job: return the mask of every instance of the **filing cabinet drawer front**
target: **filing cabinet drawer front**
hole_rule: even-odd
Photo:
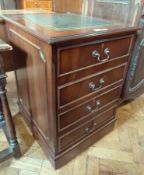
[[[107,70],[107,71],[98,75],[92,75],[92,77],[84,79],[84,80],[77,81],[72,84],[70,84],[58,87],[58,107],[61,108],[85,97],[95,93],[119,81],[122,81],[124,76],[125,65],[121,65],[120,67],[115,68],[111,70]]]
[[[52,10],[52,1],[40,1],[37,5],[36,7],[44,9]]]
[[[98,116],[94,119],[90,121],[89,122],[82,125],[78,128],[73,131],[70,132],[64,135],[59,138],[59,149],[60,151],[70,146],[75,143],[76,143],[81,139],[88,136],[90,134],[100,127],[106,123],[107,123],[113,119],[114,118],[115,110],[113,109],[110,110],[105,112]]]
[[[94,66],[80,71],[79,72],[75,72],[71,74],[68,74],[64,76],[57,78],[58,87],[59,86],[60,86],[64,84],[69,83],[73,81],[79,80],[81,78],[85,78],[83,77],[89,76],[93,74],[99,73],[103,71],[104,70],[105,70],[121,65],[128,62],[129,57],[127,55],[126,57],[122,57],[106,63],[99,65]]]
[[[36,0],[24,0],[24,8],[38,8],[52,10],[52,1],[50,0],[40,0],[42,1]]]
[[[97,64],[103,63],[114,59],[120,57],[124,56],[129,55],[130,50],[131,46],[132,36],[127,36],[129,37],[118,39],[111,39],[111,41],[106,41],[101,43],[85,45],[86,46],[79,46],[62,50],[62,49],[59,50],[58,59],[58,76],[61,76],[66,74],[75,72],[87,67],[93,66]]]
[[[102,111],[102,109],[110,104],[114,103],[113,102],[117,103],[118,100],[120,95],[121,90],[121,86],[120,86],[111,90],[106,93],[103,94],[98,97],[88,101],[78,107],[68,111],[63,114],[59,114],[59,131],[60,131],[66,128],[75,124],[75,123],[80,121],[85,118],[90,119],[95,115],[101,111]]]

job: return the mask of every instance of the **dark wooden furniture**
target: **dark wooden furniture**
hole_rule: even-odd
[[[139,30],[135,44],[132,54],[132,58],[130,64],[127,76],[125,83],[125,85],[123,89],[122,98],[124,100],[130,100],[134,99],[139,96],[143,94],[144,92],[144,67],[143,69],[144,61],[144,6],[143,4],[143,9],[139,21],[139,25],[141,28],[141,30]]]
[[[8,14],[2,15],[6,22],[9,39],[14,48],[14,59],[20,109],[24,117],[31,128],[34,135],[51,161],[54,167],[58,168],[66,163],[82,151],[113,129],[116,120],[115,115],[115,110],[119,103],[122,88],[125,78],[132,48],[137,28],[120,24],[97,27],[83,27],[80,29],[54,30],[46,26],[46,24],[42,25],[42,20],[37,24],[35,19],[49,17],[45,12],[44,14],[22,15],[10,15]]]
[[[2,53],[4,65],[4,69],[6,72],[14,70],[13,69],[12,54],[12,52],[6,51]],[[4,20],[2,19],[0,19],[0,38],[4,41],[8,43],[9,42],[8,39],[7,33]]]
[[[6,72],[11,71],[13,70],[12,57],[12,56],[11,52],[7,51],[6,51],[2,53],[4,63],[4,67]],[[6,10],[10,9],[12,10],[16,9],[16,1],[14,0],[0,0],[0,6],[2,10]],[[3,41],[8,42],[7,32],[5,27],[5,23],[3,19],[1,17],[0,20],[0,37]]]
[[[0,152],[0,162],[4,161],[6,159],[10,156],[12,155],[16,158],[18,158],[22,155],[21,154],[18,142],[17,141],[15,128],[14,124],[10,110],[6,94],[6,88],[5,90],[6,82],[6,77],[7,77],[4,71],[4,67],[2,55],[3,52],[12,50],[12,47],[1,40],[0,41],[0,128],[2,128],[5,134],[9,144],[9,148],[6,149]]]

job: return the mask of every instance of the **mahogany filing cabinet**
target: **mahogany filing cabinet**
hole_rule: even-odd
[[[20,15],[4,15],[9,39],[14,48],[14,61],[18,92],[20,110],[31,129],[35,137],[39,142],[44,151],[51,161],[55,168],[59,168],[96,141],[113,129],[116,120],[115,115],[116,109],[119,104],[121,92],[126,75],[130,59],[130,55],[137,30],[136,28],[121,28],[117,26],[110,28],[105,32],[98,33],[93,30],[86,29],[59,31],[46,28],[46,26],[35,25],[31,22],[19,14]]]

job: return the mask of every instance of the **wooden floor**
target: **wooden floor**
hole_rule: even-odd
[[[50,164],[49,160],[45,156],[37,143],[33,138],[29,130],[18,112],[16,105],[16,96],[15,92],[14,79],[12,74],[9,74],[8,87],[8,93],[12,111],[13,113],[17,128],[18,137],[21,147],[23,154],[22,158],[18,160],[11,159],[7,161],[0,165],[0,175],[144,175],[144,95],[134,101],[128,104],[121,107],[117,112],[117,122],[114,130],[92,146],[83,153],[77,157],[72,161],[59,170],[55,171]],[[0,130],[0,149],[2,149],[7,145],[6,140],[2,132]]]

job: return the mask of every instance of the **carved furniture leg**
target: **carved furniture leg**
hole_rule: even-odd
[[[3,130],[7,138],[9,144],[9,148],[1,152],[0,153],[0,162],[2,161],[11,155],[12,155],[16,158],[19,158],[21,155],[21,153],[19,145],[17,140],[15,128],[14,124],[10,110],[6,94],[6,88],[5,90],[6,84],[6,79],[7,77],[4,71],[3,59],[1,53],[3,51],[11,50],[12,48],[12,47],[6,44],[1,41],[0,42],[0,126]]]

